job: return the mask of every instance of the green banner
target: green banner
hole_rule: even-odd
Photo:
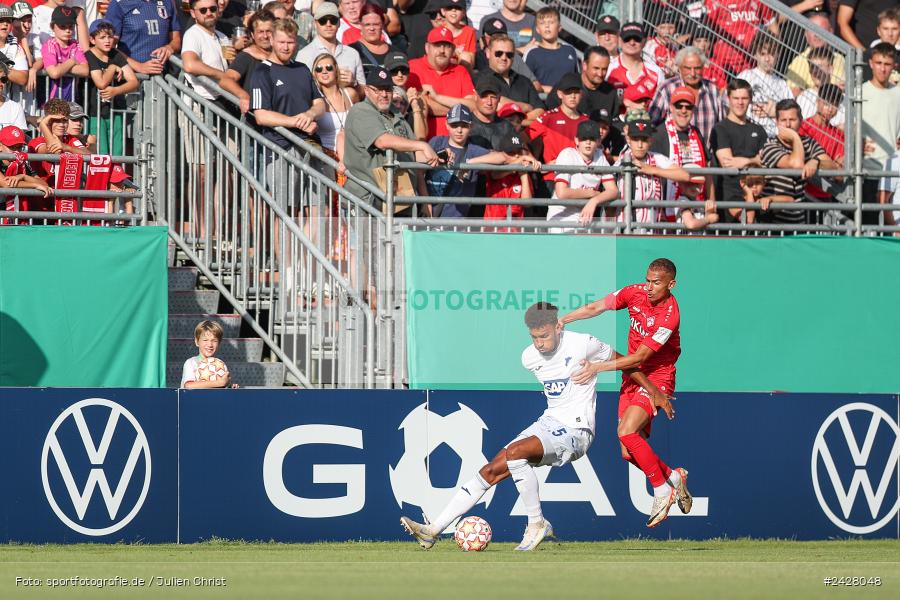
[[[110,228],[92,227],[35,227],[0,227],[0,386],[113,387],[164,387],[167,332],[167,229],[160,227]]]
[[[406,232],[404,239],[407,291],[409,380],[413,388],[452,389],[535,389],[533,375],[521,368],[520,353],[531,341],[523,321],[524,310],[537,300],[550,300],[564,313],[628,284],[643,282],[649,262],[663,256],[675,261],[679,272],[674,293],[680,305],[682,354],[677,364],[677,389],[687,391],[895,392],[900,391],[900,346],[889,341],[888,332],[896,329],[900,291],[900,240],[888,239],[809,236],[746,239],[684,236],[668,238],[553,235],[516,235],[439,232]],[[626,353],[629,321],[625,310],[568,325],[569,329],[591,333]],[[618,377],[601,379],[599,389],[616,389]]]

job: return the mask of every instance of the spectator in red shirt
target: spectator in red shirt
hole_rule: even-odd
[[[70,103],[60,98],[52,98],[46,102],[43,109],[44,115],[39,122],[39,130],[41,135],[32,139],[28,144],[29,152],[40,154],[61,154],[67,152],[81,154],[90,154],[89,150],[85,147],[77,137],[66,134],[70,115]],[[38,176],[51,183],[55,173],[55,163],[41,162],[37,170]]]
[[[428,125],[429,137],[447,135],[446,116],[450,108],[461,102],[474,109],[475,101],[475,89],[471,78],[465,67],[452,64],[451,60],[455,50],[452,32],[445,27],[435,27],[428,35],[426,45],[426,55],[409,61],[410,75],[407,87],[415,88],[420,91],[429,108]]]
[[[818,142],[829,156],[842,166],[844,159],[844,131],[832,125],[831,121],[839,111],[844,95],[842,90],[834,84],[827,83],[820,86],[818,92],[818,98],[816,102],[816,113],[811,117],[804,120],[799,130],[799,134],[810,136]]]
[[[568,73],[561,78],[557,87],[557,95],[561,104],[556,108],[543,113],[540,117],[529,125],[527,131],[532,140],[532,146],[538,158],[544,163],[553,163],[563,149],[575,146],[575,140],[579,123],[589,118],[580,113],[577,108],[581,100],[583,92],[581,85],[581,77],[574,73]],[[551,185],[556,175],[552,172],[548,172],[543,176],[547,186]]]
[[[532,197],[531,175],[527,170],[511,172],[491,172],[486,182],[486,195],[491,198],[504,199],[519,199]],[[536,165],[528,162],[531,155],[525,144],[525,139],[519,135],[514,135],[504,139],[501,143],[500,149],[507,157],[508,163],[521,162],[526,165]],[[506,220],[508,215],[513,219],[523,219],[525,215],[525,206],[518,204],[489,204],[485,206],[484,220]],[[518,232],[518,228],[496,228],[497,232]]]

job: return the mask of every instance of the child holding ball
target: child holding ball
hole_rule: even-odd
[[[180,387],[193,389],[227,388],[225,387],[237,388],[237,384],[230,384],[230,374],[224,362],[214,356],[218,348],[224,333],[223,328],[217,323],[206,320],[198,324],[195,329],[195,344],[199,350],[199,355],[188,358],[185,362]]]

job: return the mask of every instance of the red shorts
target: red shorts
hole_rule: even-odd
[[[649,418],[648,422],[643,431],[649,436],[652,427],[653,413],[653,404],[651,399],[649,393],[633,381],[630,380],[623,383],[620,392],[620,397],[618,409],[618,417],[620,420],[629,406],[638,406],[646,412]],[[654,376],[648,377],[652,383],[665,393],[672,394],[675,388],[674,376],[662,376]]]

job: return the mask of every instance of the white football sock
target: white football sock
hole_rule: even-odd
[[[664,484],[660,486],[654,487],[654,497],[665,497],[669,495],[672,489],[672,488],[668,483],[664,483]]]
[[[436,533],[441,533],[456,519],[471,509],[482,497],[491,486],[482,478],[480,474],[476,473],[474,477],[459,488],[452,499],[436,519],[432,520],[430,525]]]
[[[525,459],[507,460],[507,467],[520,494],[528,519],[529,524],[543,522],[543,517],[540,502],[538,482],[532,466]]]
[[[681,482],[681,477],[680,473],[676,470],[672,470],[671,474],[667,481],[671,486],[672,488],[677,489]]]

